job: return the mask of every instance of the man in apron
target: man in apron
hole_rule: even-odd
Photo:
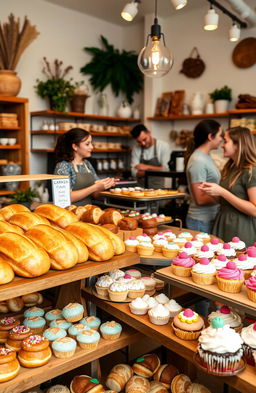
[[[142,124],[138,124],[132,129],[131,133],[132,137],[136,140],[137,144],[132,150],[131,163],[131,168],[133,176],[136,176],[138,183],[141,187],[144,187],[145,171],[148,170],[168,170],[168,162],[170,159],[171,150],[169,145],[167,142],[160,140],[156,140],[152,135],[150,131]],[[149,176],[149,188],[164,188],[164,177],[153,177]]]

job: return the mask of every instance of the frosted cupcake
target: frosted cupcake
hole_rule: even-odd
[[[162,246],[162,252],[165,257],[172,259],[176,257],[180,251],[180,247],[176,244],[173,242],[168,241],[165,245]]]
[[[224,255],[230,260],[234,260],[236,257],[236,251],[232,248],[231,247],[229,243],[224,243],[223,245],[222,243],[222,248],[221,248],[217,251],[217,255],[223,254]]]
[[[247,279],[250,277],[254,267],[254,263],[250,260],[248,260],[248,256],[245,254],[239,254],[238,256],[234,261],[239,269],[241,269],[244,273],[244,278]]]
[[[245,242],[244,242],[238,237],[233,237],[231,241],[227,244],[230,244],[231,248],[233,248],[236,252],[237,255],[241,254],[246,252],[246,247]]]
[[[146,242],[141,242],[137,247],[137,253],[141,256],[149,256],[153,255],[154,251],[154,247],[152,243]]]
[[[155,291],[156,283],[156,282],[152,277],[148,276],[143,276],[141,279],[143,282],[145,286],[145,290],[149,292],[153,291],[154,289]]]
[[[134,278],[139,279],[141,278],[141,272],[137,269],[129,269],[125,271],[125,275],[127,274]]]
[[[163,304],[164,305],[169,302],[169,298],[163,293],[158,294],[160,295],[155,296],[156,301],[160,304]]]
[[[241,332],[241,337],[243,341],[243,345],[244,355],[248,364],[255,366],[255,360],[252,353],[256,351],[256,323],[255,323],[243,328]]]
[[[113,280],[117,280],[119,278],[124,276],[125,274],[122,270],[118,269],[115,269],[111,271],[110,270],[109,275],[112,279]]]
[[[136,281],[136,279],[130,275],[129,274],[125,274],[124,276],[119,278],[117,281],[118,282],[120,282],[128,286],[129,283],[133,281]]]
[[[29,317],[24,319],[23,324],[27,326],[31,329],[31,334],[33,335],[42,334],[45,329],[46,325],[46,320],[42,317],[36,316],[34,317]]]
[[[213,251],[209,249],[208,245],[204,244],[201,248],[201,249],[196,252],[194,256],[194,259],[198,261],[198,263],[200,259],[205,258],[209,259],[209,260],[213,259],[214,255],[214,253]]]
[[[188,277],[191,275],[191,271],[192,267],[195,263],[194,259],[193,258],[188,256],[185,252],[181,252],[178,257],[177,257],[172,260],[171,270],[174,275],[182,277]]]
[[[43,335],[50,343],[52,342],[59,338],[65,337],[67,334],[66,330],[56,327],[46,329],[43,333]]]
[[[148,304],[141,298],[139,297],[133,300],[133,301],[129,303],[129,307],[131,312],[132,313],[136,315],[143,315],[147,314],[148,308]]]
[[[89,328],[94,330],[98,330],[101,323],[101,321],[98,317],[94,316],[86,316],[88,317],[84,317],[79,323],[83,323],[84,324]]]
[[[163,247],[167,245],[168,243],[168,241],[164,238],[160,238],[153,241],[153,243],[154,247],[156,252],[162,252]]]
[[[184,246],[187,241],[185,238],[179,237],[175,237],[177,238],[173,239],[173,242],[181,248],[184,247]]]
[[[174,234],[172,230],[167,230],[163,232],[163,236],[169,241],[169,240],[172,241],[175,239],[176,239],[176,235]]]
[[[250,261],[251,265],[256,266],[256,248],[254,247],[249,247],[247,251],[247,255],[248,261],[249,263]]]
[[[205,244],[209,243],[211,239],[209,234],[204,232],[201,232],[195,235],[197,236],[194,236]]]
[[[61,319],[63,317],[62,314],[61,310],[59,309],[54,309],[49,311],[45,314],[45,318],[48,323],[52,321],[57,319]]]
[[[181,232],[178,236],[179,237],[184,238],[187,240],[185,241],[190,241],[193,237],[193,236],[190,232],[184,231],[185,232]]]
[[[165,237],[163,232],[158,232],[157,234],[153,236],[153,241],[160,239],[166,239],[167,241],[166,237]]]
[[[182,339],[187,340],[196,340],[199,336],[201,332],[204,327],[204,322],[202,318],[195,312],[189,308],[182,311],[177,315],[174,318],[172,323],[172,327],[176,336]]]
[[[95,287],[97,294],[104,297],[108,296],[108,289],[113,282],[114,280],[108,275],[104,275],[100,277],[99,277],[97,281],[96,282]]]
[[[211,322],[211,326],[203,330],[198,340],[198,354],[201,361],[201,364],[208,372],[219,373],[225,372],[226,373],[230,372],[231,375],[238,369],[243,355],[242,340],[239,334],[235,332],[235,330],[226,325],[222,318],[214,318]]]
[[[222,254],[217,256],[211,260],[211,263],[214,264],[215,267],[217,271],[221,269],[226,266],[226,265],[228,261],[228,260],[225,255]]]
[[[144,233],[142,234],[137,236],[136,239],[137,241],[138,239],[139,243],[143,242],[144,243],[150,243],[152,242],[151,238],[146,234]]]
[[[215,279],[216,269],[214,265],[215,264],[210,263],[209,259],[205,258],[201,258],[200,261],[193,266],[191,272],[193,282],[200,285],[210,285],[214,283]]]
[[[62,314],[66,321],[71,322],[77,322],[83,318],[84,310],[84,308],[82,304],[76,303],[69,303],[69,304],[65,306],[62,310]]]
[[[125,245],[127,251],[134,252],[136,252],[137,248],[137,246],[139,243],[139,241],[133,236],[130,237],[126,240],[124,241]]]
[[[114,321],[107,322],[103,323],[100,327],[100,331],[103,338],[107,340],[112,340],[116,339],[120,337],[122,330],[122,325]]]
[[[238,269],[234,261],[229,261],[226,265],[226,267],[224,267],[218,271],[217,271],[216,275],[217,283],[219,289],[225,292],[233,293],[237,293],[241,291],[242,286],[244,282],[244,275],[241,269]]]
[[[108,295],[111,301],[122,301],[126,300],[128,293],[128,289],[126,285],[120,282],[114,282],[108,289]]]
[[[64,338],[59,338],[52,342],[52,349],[55,356],[55,357],[65,359],[65,358],[69,358],[73,356],[75,352],[77,345],[75,340],[69,337],[62,337]]]
[[[76,336],[82,332],[82,331],[87,330],[90,328],[83,323],[79,322],[79,323],[73,325],[68,329],[68,333],[70,337],[76,339]]]
[[[159,304],[155,298],[153,297],[149,297],[146,301],[146,302],[148,305],[148,309],[151,309],[155,307]],[[147,294],[146,296],[148,296]]]
[[[138,297],[142,297],[145,293],[145,286],[144,282],[140,279],[136,280],[137,279],[133,279],[128,285],[127,283],[128,293],[128,297],[132,299],[134,299]]]
[[[197,251],[197,250],[190,241],[188,242],[186,242],[184,246],[184,247],[181,248],[181,251],[185,251],[189,256],[193,256]]]
[[[171,299],[164,305],[169,309],[170,313],[170,317],[172,318],[179,314],[182,310],[182,306],[180,304],[179,305],[175,299]]]
[[[152,308],[148,311],[148,315],[151,323],[155,324],[156,325],[164,325],[168,324],[170,317],[170,311],[164,305],[160,304],[158,304],[158,305]]]
[[[212,238],[208,244],[207,242],[207,245],[211,251],[215,252],[213,253],[216,254],[222,247],[222,243],[218,240],[220,239],[214,238]]]
[[[65,330],[69,330],[68,329],[72,324],[72,323],[67,321],[64,319],[57,319],[55,320],[50,323],[50,327],[57,327],[61,328]]]
[[[192,238],[190,242],[191,242],[192,246],[196,248],[198,250],[200,250],[204,243],[200,240],[195,237],[193,238]]]
[[[44,310],[44,309],[36,307],[32,307],[25,310],[24,315],[25,318],[29,317],[33,317],[36,316],[40,317],[44,316],[45,311]]]
[[[92,329],[87,329],[89,330],[84,330],[76,336],[76,339],[79,345],[82,349],[89,350],[93,350],[97,348],[100,338],[100,334],[96,331]]]
[[[247,280],[245,282],[247,294],[248,297],[251,301],[256,302],[256,277],[252,276]]]
[[[240,315],[231,309],[227,306],[222,306],[219,310],[215,311],[214,311],[208,315],[208,320],[210,324],[212,320],[217,317],[221,317],[224,321],[226,326],[227,324],[237,332],[240,332],[243,326]]]

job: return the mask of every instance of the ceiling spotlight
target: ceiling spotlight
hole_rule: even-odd
[[[121,13],[122,18],[127,21],[132,21],[136,15],[138,11],[138,2],[139,4],[140,0],[134,0],[131,2],[126,4]]]
[[[181,9],[186,6],[187,2],[187,0],[171,0],[172,3],[175,9],[177,10]]]
[[[233,23],[229,31],[229,39],[231,42],[235,42],[239,40],[240,36],[240,29],[237,24]]]
[[[209,31],[217,29],[218,25],[219,16],[212,7],[212,5],[211,4],[210,9],[209,8],[208,12],[205,16],[205,20],[204,29]]]
[[[157,0],[155,0],[155,14],[154,23],[151,27],[151,33],[147,36],[147,40],[146,45],[141,51],[138,57],[138,65],[142,73],[150,77],[161,77],[167,74],[171,68],[173,64],[173,58],[171,54],[165,44],[165,40],[164,35],[161,31],[161,27],[158,23],[157,14]]]

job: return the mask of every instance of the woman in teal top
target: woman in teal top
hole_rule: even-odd
[[[253,245],[256,240],[256,147],[255,138],[248,128],[240,127],[235,127],[226,131],[223,144],[224,156],[229,158],[222,171],[221,181],[220,185],[212,183],[203,183],[200,188],[204,192],[208,195],[220,199],[220,210],[216,218],[212,232],[226,242],[230,241],[233,236],[237,236],[246,243],[247,247]]]
[[[70,177],[71,193],[71,202],[76,205],[82,206],[83,205],[92,203],[92,198],[97,199],[100,192],[115,186],[118,179],[110,178],[99,179],[94,169],[90,163],[86,158],[90,157],[93,150],[92,139],[90,133],[80,128],[74,128],[59,136],[55,149],[55,157],[57,164],[55,168],[54,173],[58,175],[67,175]]]

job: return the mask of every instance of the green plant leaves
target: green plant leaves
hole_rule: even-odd
[[[137,65],[137,55],[134,51],[118,50],[113,45],[109,44],[107,39],[101,35],[101,42],[104,49],[100,49],[95,47],[85,47],[84,50],[92,56],[92,60],[80,69],[81,73],[90,76],[89,80],[94,90],[98,90],[102,92],[109,84],[116,97],[122,92],[126,97],[128,102],[132,104],[134,93],[139,93],[143,87],[143,77]]]
[[[215,89],[213,92],[209,93],[210,98],[214,101],[219,100],[226,100],[231,101],[232,99],[232,92],[231,88],[229,88],[226,84],[225,86],[219,89]]]

